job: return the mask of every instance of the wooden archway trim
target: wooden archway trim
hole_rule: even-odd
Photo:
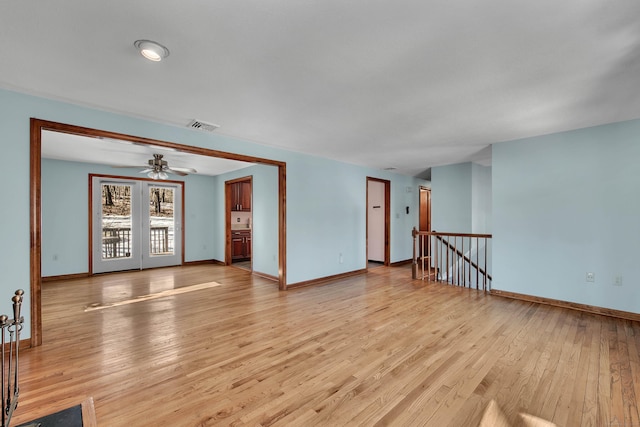
[[[48,130],[84,136],[116,139],[133,142],[139,144],[152,145],[170,148],[183,152],[200,155],[274,166],[278,167],[278,205],[279,243],[278,276],[279,290],[286,290],[286,163],[275,160],[209,149],[118,133],[114,132],[31,118],[30,123],[30,283],[31,347],[42,345],[42,336],[41,265],[42,256],[41,236],[41,162],[42,130]]]

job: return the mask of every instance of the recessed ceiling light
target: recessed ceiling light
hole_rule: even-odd
[[[169,56],[169,50],[164,46],[156,42],[149,40],[138,40],[134,42],[134,46],[138,49],[143,56],[149,60],[157,62]]]

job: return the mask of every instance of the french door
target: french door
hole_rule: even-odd
[[[93,176],[92,184],[92,273],[98,273],[176,265],[180,265],[182,261],[182,185],[163,182],[119,179]]]

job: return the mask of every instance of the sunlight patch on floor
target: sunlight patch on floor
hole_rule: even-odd
[[[85,312],[98,310],[130,304],[146,301],[159,298],[181,294],[205,289],[222,286],[220,283],[214,282],[208,282],[200,284],[172,289],[167,290],[152,294],[144,295],[127,300],[126,300],[103,304],[99,303],[94,303],[85,308]]]

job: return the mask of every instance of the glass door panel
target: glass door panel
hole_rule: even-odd
[[[140,208],[140,184],[135,181],[129,181],[92,177],[92,243],[92,272],[97,273],[136,269],[141,268],[141,258],[139,226]]]
[[[101,207],[102,213],[101,217],[102,233],[102,259],[131,258],[132,237],[132,187],[129,185],[125,185],[109,183],[103,183],[101,186]]]
[[[150,256],[165,255],[174,255],[174,250],[175,219],[174,217],[174,189],[170,188],[150,186],[149,191],[149,239]]]
[[[145,243],[142,258],[143,268],[177,265],[182,264],[182,234],[181,230],[182,218],[182,186],[168,183],[155,183],[145,183],[145,189],[143,197],[147,203],[148,207],[142,220],[142,238]]]

